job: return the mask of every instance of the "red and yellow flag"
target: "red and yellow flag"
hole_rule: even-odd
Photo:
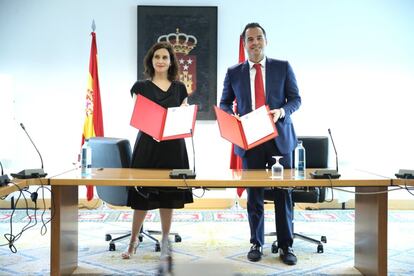
[[[242,169],[242,161],[240,157],[234,153],[234,145],[232,145],[231,150],[230,165],[230,169]],[[243,40],[242,36],[240,36],[239,45],[239,63],[241,63],[245,61],[245,54],[244,49]],[[237,193],[240,198],[245,189],[243,188],[237,188]],[[234,112],[237,113],[237,98],[234,102]]]
[[[95,32],[91,32],[92,38],[90,57],[88,80],[86,98],[86,115],[83,129],[82,140],[82,146],[85,139],[89,139],[91,137],[100,136],[104,136],[103,120],[99,84],[98,72],[97,51],[96,36]],[[93,197],[93,186],[89,185],[87,187],[87,200],[90,201]]]

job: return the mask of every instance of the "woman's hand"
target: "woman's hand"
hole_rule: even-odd
[[[188,106],[188,97],[186,97],[182,102],[180,106]]]

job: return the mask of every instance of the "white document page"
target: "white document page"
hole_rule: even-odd
[[[273,133],[274,132],[273,123],[270,119],[266,106],[263,106],[241,117],[240,118],[241,122],[245,135],[248,146],[249,145]]]
[[[167,114],[164,128],[163,137],[165,137],[190,133],[191,128],[192,130],[193,122],[195,105],[191,105],[187,106],[173,107],[167,109]]]

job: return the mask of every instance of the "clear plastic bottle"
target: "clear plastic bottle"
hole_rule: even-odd
[[[92,153],[91,148],[89,145],[89,140],[87,139],[86,138],[82,147],[81,154],[81,173],[82,177],[86,177],[91,175],[92,159]]]
[[[294,152],[295,168],[295,177],[299,178],[303,178],[305,177],[306,165],[306,151],[301,140],[299,140]]]

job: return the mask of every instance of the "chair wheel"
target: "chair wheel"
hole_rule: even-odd
[[[157,243],[155,245],[155,252],[160,252],[160,245],[161,244]]]
[[[141,235],[140,234],[138,238],[140,243],[141,242],[143,241],[143,236]]]
[[[321,241],[325,243],[327,243],[327,239],[326,236],[321,236]]]
[[[109,251],[115,251],[116,249],[115,243],[111,242],[109,244]]]
[[[324,252],[323,245],[318,245],[317,248],[317,253],[323,253]]]
[[[174,236],[174,241],[177,243],[182,241],[182,240],[181,236],[177,235]]]
[[[278,253],[278,247],[274,242],[271,247],[271,252],[274,254]]]
[[[109,241],[112,240],[112,236],[110,234],[106,234],[105,237],[105,241]]]

